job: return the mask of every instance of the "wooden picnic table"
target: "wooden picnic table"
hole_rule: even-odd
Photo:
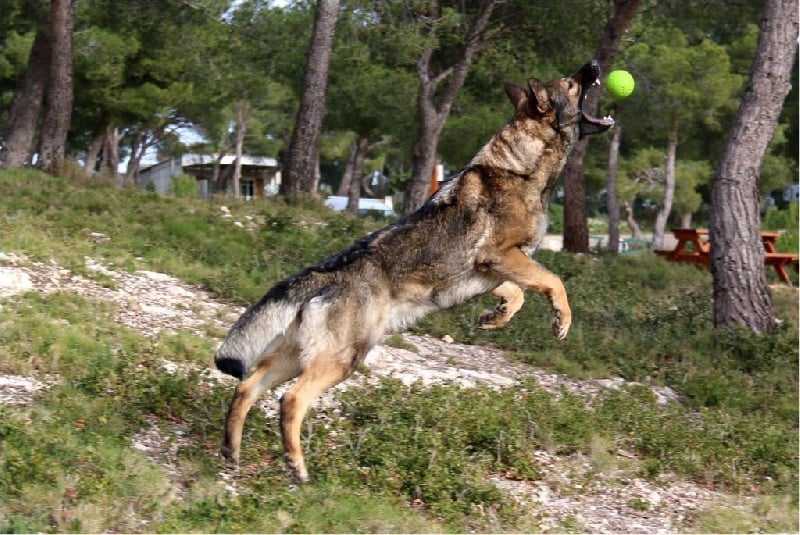
[[[711,245],[708,228],[677,228],[672,230],[677,242],[675,249],[655,252],[669,261],[691,263],[708,268],[710,264],[710,253]],[[761,235],[765,253],[764,258],[765,265],[773,266],[782,281],[792,283],[786,269],[789,265],[798,270],[798,255],[789,253],[781,253],[776,250],[775,244],[781,233],[762,230]]]
[[[693,263],[708,267],[710,263],[710,242],[708,237],[709,233],[708,229],[700,228],[677,228],[671,230],[678,242],[673,250],[656,251],[656,254],[662,256],[669,261]]]

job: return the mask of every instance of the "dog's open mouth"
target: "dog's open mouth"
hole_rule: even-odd
[[[603,132],[614,126],[615,122],[613,118],[609,116],[601,118],[596,118],[589,115],[583,111],[583,105],[590,89],[596,85],[600,85],[600,66],[598,60],[594,59],[582,67],[572,78],[582,85],[582,94],[579,107],[581,113],[580,130],[580,137]]]

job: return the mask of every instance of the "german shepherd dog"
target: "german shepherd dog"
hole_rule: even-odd
[[[236,321],[214,358],[218,369],[241,380],[254,364],[255,371],[237,386],[226,419],[220,454],[231,463],[238,464],[244,420],[252,405],[265,390],[295,378],[299,379],[280,399],[280,424],[286,461],[296,481],[305,482],[308,478],[300,440],[301,424],[314,397],[348,377],[385,333],[403,329],[433,310],[450,307],[489,292],[500,300],[495,309],[484,311],[480,318],[481,328],[502,328],[523,304],[523,287],[545,294],[553,308],[552,332],[561,340],[566,336],[571,323],[571,312],[562,280],[530,258],[546,232],[550,192],[574,145],[581,137],[608,130],[614,123],[612,118],[596,119],[582,112],[583,100],[591,86],[599,83],[600,65],[594,60],[569,77],[557,78],[545,84],[529,78],[527,88],[507,83],[504,88],[515,110],[514,118],[494,135],[465,168],[438,190],[418,211],[361,239],[351,247],[275,285]]]

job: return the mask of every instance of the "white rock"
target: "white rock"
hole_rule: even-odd
[[[32,290],[34,286],[30,276],[24,271],[17,268],[5,267],[0,267],[0,297],[12,296]]]

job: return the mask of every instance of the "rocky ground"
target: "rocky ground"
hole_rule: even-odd
[[[497,474],[490,477],[493,483],[523,504],[536,509],[543,531],[558,532],[562,530],[613,533],[672,533],[690,530],[692,519],[703,509],[725,505],[745,507],[746,503],[681,480],[668,478],[653,482],[636,476],[636,459],[625,451],[613,452],[603,465],[583,455],[560,456],[539,450],[536,454],[543,473],[542,479],[535,482],[514,481]],[[163,331],[188,330],[203,334],[216,330],[223,333],[241,312],[242,308],[215,300],[201,290],[168,275],[147,271],[128,272],[111,269],[87,257],[86,267],[99,275],[94,278],[80,276],[54,263],[32,262],[23,257],[0,253],[0,307],[2,298],[28,291],[42,292],[65,291],[75,292],[90,299],[112,301],[116,306],[117,321],[148,336],[156,336]],[[403,344],[378,345],[367,358],[370,374],[355,376],[336,388],[344,388],[360,381],[369,381],[381,376],[393,376],[405,382],[445,383],[471,387],[481,385],[496,388],[510,387],[521,377],[532,377],[544,388],[556,394],[564,389],[590,397],[604,389],[618,388],[626,383],[621,379],[581,381],[509,361],[501,350],[460,344],[448,338],[443,340],[405,333]],[[179,428],[161,429],[154,425],[138,433],[131,445],[170,473],[176,470],[174,459],[184,431]],[[47,387],[48,378],[0,375],[0,404],[24,405],[33,393]],[[260,403],[261,409],[274,416],[282,389],[277,390]],[[220,474],[221,482],[233,493],[237,492],[236,475],[223,470]],[[655,390],[659,401],[666,404],[679,396],[666,387]],[[317,400],[318,408],[331,408],[335,405],[332,392]],[[229,377],[213,372],[209,379],[235,384]],[[179,370],[177,363],[164,362],[168,370]]]

